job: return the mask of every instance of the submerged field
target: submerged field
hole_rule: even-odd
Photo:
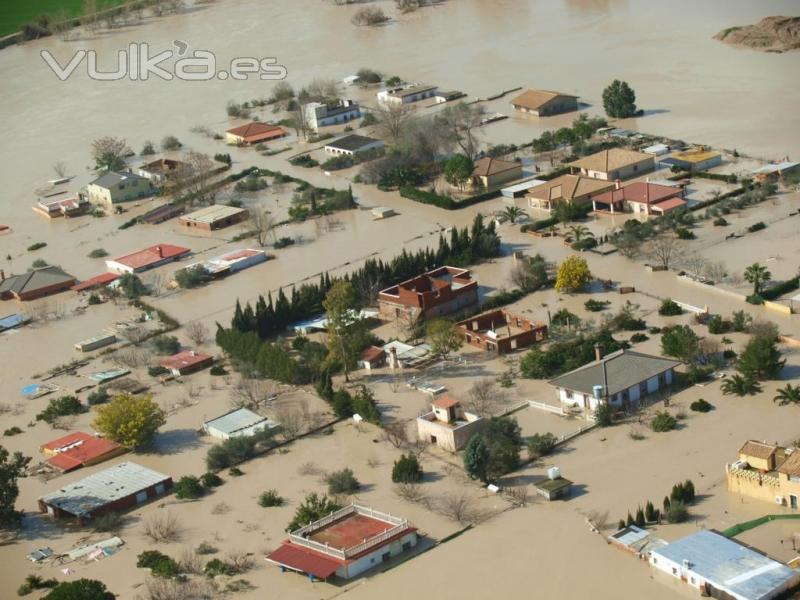
[[[0,37],[20,30],[23,25],[37,21],[42,15],[46,15],[52,21],[81,15],[84,11],[84,0],[32,0],[28,2],[4,2],[0,7]],[[106,0],[97,3],[98,10],[123,4],[123,0]]]

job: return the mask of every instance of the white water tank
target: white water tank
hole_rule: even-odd
[[[548,468],[547,473],[549,479],[551,480],[555,480],[560,478],[561,477],[560,468],[555,466],[553,467]]]
[[[594,385],[593,388],[593,394],[594,398],[598,400],[602,399],[604,386],[600,385]]]

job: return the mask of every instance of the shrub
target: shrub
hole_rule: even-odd
[[[713,225],[716,226],[726,226],[728,225],[728,221],[723,217],[719,217],[715,219],[714,218]]]
[[[319,496],[317,493],[309,493],[297,508],[293,519],[287,527],[287,531],[294,531],[331,513],[341,509],[340,505],[326,495]]]
[[[34,251],[42,248],[47,246],[47,243],[43,242],[38,242],[28,246],[27,250],[30,251]]]
[[[294,166],[299,166],[307,168],[318,166],[319,162],[314,159],[308,154],[303,154],[289,159],[289,163]]]
[[[101,299],[97,294],[93,292],[89,296],[87,301],[88,305],[97,305],[102,304],[102,300]]]
[[[756,232],[764,229],[767,227],[765,223],[760,221],[749,226],[748,229],[749,232]]]
[[[105,388],[99,387],[88,395],[87,401],[90,406],[107,403],[106,402],[111,398],[108,392]]]
[[[275,507],[280,506],[284,504],[284,500],[278,493],[276,489],[270,489],[260,494],[258,501],[258,504],[263,507]]]
[[[651,421],[651,429],[655,432],[665,432],[673,430],[677,427],[677,419],[669,413],[665,411],[659,411]]]
[[[280,249],[295,244],[295,240],[290,237],[281,237],[275,241],[274,246],[275,249]]]
[[[229,153],[218,153],[214,155],[214,160],[218,162],[224,163],[230,166],[232,163],[232,159]]]
[[[557,443],[557,439],[555,435],[550,432],[542,434],[533,434],[528,440],[527,445],[529,454],[533,457],[541,457],[551,454],[555,448]]]
[[[163,355],[173,355],[180,351],[180,343],[177,338],[173,336],[160,335],[152,339],[152,345],[157,353]]]
[[[329,493],[333,495],[346,494],[352,494],[358,491],[360,484],[354,475],[353,470],[346,468],[339,471],[332,473],[327,477],[328,489]]]
[[[380,24],[389,20],[389,18],[380,7],[364,7],[357,10],[352,16],[351,21],[354,25],[361,26],[372,26]]]
[[[168,135],[162,139],[161,146],[162,150],[167,151],[174,151],[179,149],[182,147],[182,143],[173,135]]]
[[[695,401],[690,404],[690,408],[692,411],[704,413],[711,411],[715,407],[708,402],[701,398]]]
[[[17,426],[13,426],[9,428],[4,430],[3,435],[7,437],[9,437],[20,434],[22,433],[22,429],[21,429]]]
[[[194,476],[182,476],[174,485],[174,490],[175,496],[179,499],[196,499],[204,495],[205,490],[199,479]]]
[[[210,281],[211,277],[210,273],[201,265],[196,265],[196,266],[180,269],[176,271],[174,275],[176,283],[183,289],[191,289],[202,285]]]
[[[223,480],[216,473],[210,472],[206,472],[200,477],[200,481],[204,488],[209,489],[213,487],[217,487],[223,484]]]
[[[148,550],[141,553],[137,556],[137,567],[150,569],[152,575],[156,577],[171,578],[178,576],[180,570],[177,562],[168,556],[156,550]]]
[[[675,232],[678,238],[682,240],[692,240],[696,238],[695,234],[690,230],[686,228],[676,228]]]
[[[110,532],[117,532],[123,527],[123,517],[117,513],[112,512],[93,518],[91,522],[93,530],[96,532],[101,532],[105,533]]]
[[[74,396],[64,396],[50,400],[47,407],[36,416],[36,420],[43,421],[52,424],[58,417],[81,414],[88,409]]]
[[[687,507],[682,501],[670,501],[669,507],[666,511],[666,518],[668,522],[673,524],[685,522],[688,518],[689,514]]]
[[[23,583],[19,586],[17,593],[20,596],[24,596],[30,594],[33,590],[52,589],[59,585],[58,581],[54,579],[43,579],[39,576],[35,575],[28,575]]]
[[[598,406],[595,412],[595,418],[598,425],[602,427],[607,427],[613,424],[615,413],[613,406],[609,403],[604,402]]]
[[[227,372],[223,365],[219,364],[211,367],[210,372],[209,370],[210,375],[215,376],[223,376],[227,374]]]
[[[732,360],[736,358],[737,354],[734,350],[730,349],[727,349],[723,351],[723,358],[727,360]]]
[[[357,162],[350,156],[342,155],[332,157],[323,162],[321,166],[323,170],[332,171],[345,169],[353,166]]]
[[[90,258],[102,258],[108,256],[108,252],[105,249],[101,248],[97,248],[93,250],[88,254],[89,259]]]
[[[152,377],[158,377],[169,373],[169,371],[166,367],[160,366],[152,366],[148,368],[148,375]]]
[[[229,469],[228,474],[233,477],[236,477],[241,476],[244,474],[242,470],[237,467],[233,467]]]
[[[649,338],[648,336],[642,333],[635,333],[631,336],[630,341],[633,343],[640,343],[648,340]]]
[[[577,251],[584,251],[593,248],[595,248],[598,244],[597,240],[593,237],[588,237],[581,240],[574,242],[570,245],[571,249]]]
[[[208,562],[204,568],[204,572],[207,577],[212,578],[221,575],[231,576],[236,574],[236,570],[232,565],[217,558],[214,558]]]
[[[421,481],[423,476],[423,472],[420,466],[417,457],[412,453],[404,454],[394,463],[391,476],[394,483],[417,483]]]
[[[600,301],[593,299],[585,301],[584,306],[587,311],[593,312],[597,312],[601,311],[605,309],[610,305],[610,301]]]
[[[683,308],[670,298],[669,298],[663,301],[658,311],[659,315],[666,316],[675,316],[683,314]]]

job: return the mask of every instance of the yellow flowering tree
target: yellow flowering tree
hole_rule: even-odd
[[[562,262],[558,270],[555,287],[557,291],[571,293],[579,291],[586,287],[591,282],[591,273],[585,259],[576,255],[571,255]]]
[[[98,408],[97,416],[93,424],[94,428],[108,438],[131,450],[142,446],[149,442],[166,420],[164,411],[153,401],[150,395],[135,396],[130,394],[123,394],[114,397],[109,403]]]

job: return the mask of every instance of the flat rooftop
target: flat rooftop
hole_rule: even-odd
[[[364,541],[379,535],[395,527],[393,524],[358,513],[352,513],[316,531],[306,537],[316,542],[324,544],[336,549],[344,550],[357,545]]]
[[[211,223],[242,214],[247,211],[242,208],[224,205],[212,205],[183,216],[182,220],[203,223]]]

